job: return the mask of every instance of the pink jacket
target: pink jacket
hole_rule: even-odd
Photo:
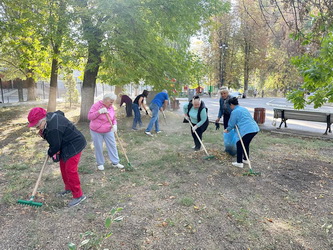
[[[109,114],[101,114],[97,111],[105,106],[102,101],[99,101],[92,105],[92,106],[88,114],[88,118],[90,121],[90,129],[95,132],[100,133],[106,133],[111,131],[112,126],[108,120],[106,116],[107,115],[109,115],[113,125],[117,124],[116,115],[114,109],[112,105],[108,108],[107,107],[108,113]]]

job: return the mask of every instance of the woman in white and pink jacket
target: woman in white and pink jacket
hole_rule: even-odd
[[[103,141],[105,141],[106,146],[110,160],[113,166],[119,168],[124,168],[124,166],[119,163],[119,158],[117,149],[116,145],[115,134],[113,133],[117,132],[117,123],[116,116],[113,104],[117,97],[114,93],[104,95],[103,100],[97,102],[93,104],[88,114],[88,118],[90,121],[90,131],[93,141],[95,150],[95,154],[98,167],[99,170],[104,170],[105,160],[103,154]],[[112,123],[109,122],[108,115]]]

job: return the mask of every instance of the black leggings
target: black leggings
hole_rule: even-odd
[[[202,141],[202,136],[203,134],[206,130],[208,126],[208,122],[205,122],[202,126],[196,129],[196,131],[201,141]],[[191,129],[191,133],[194,140],[195,145],[195,149],[199,150],[201,148],[201,144],[195,133],[192,130],[192,126]],[[197,124],[191,124],[194,126]]]
[[[257,133],[256,131],[255,133],[251,133],[247,134],[242,137],[243,142],[248,156],[249,158],[249,147],[250,143],[253,138]],[[238,163],[242,163],[244,158],[245,161],[246,159],[246,157],[244,153],[242,145],[240,139],[237,143],[237,161]]]
[[[230,114],[224,114],[223,117],[223,124],[225,130],[228,126],[228,122],[230,118]]]

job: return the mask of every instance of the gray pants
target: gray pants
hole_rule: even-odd
[[[98,133],[91,130],[90,131],[93,141],[95,150],[95,154],[96,160],[98,165],[104,165],[105,161],[103,154],[103,141],[105,141],[106,146],[110,160],[113,164],[118,164],[119,162],[119,158],[117,149],[116,144],[114,132],[102,133]]]

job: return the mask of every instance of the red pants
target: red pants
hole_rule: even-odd
[[[63,181],[65,185],[65,190],[69,190],[72,192],[73,198],[78,198],[82,196],[83,194],[80,184],[80,180],[78,172],[78,165],[80,160],[81,152],[76,155],[70,158],[65,162],[62,160],[60,160],[60,168],[62,176]]]

